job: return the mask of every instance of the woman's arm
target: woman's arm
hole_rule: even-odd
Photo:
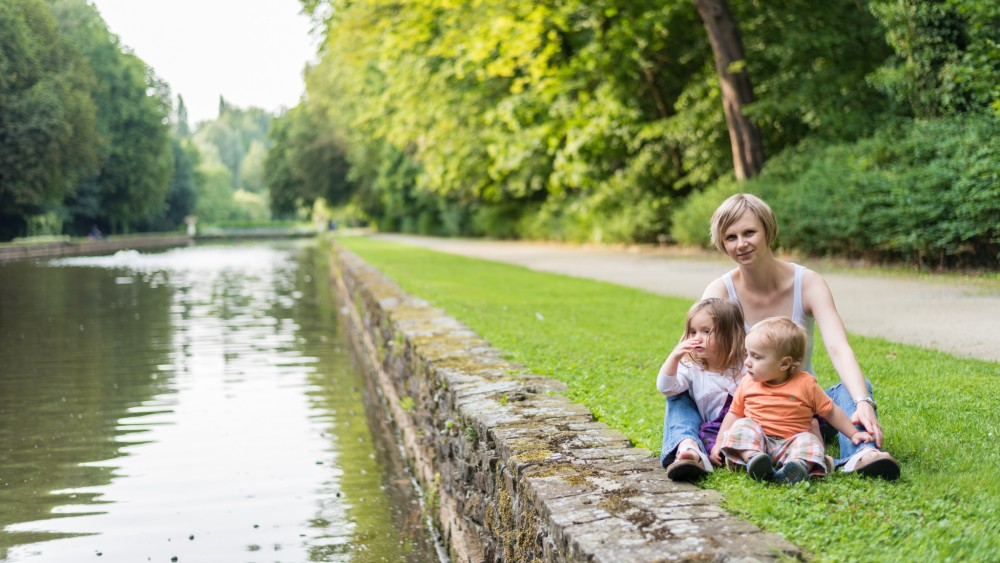
[[[807,269],[804,276],[803,287],[803,307],[806,313],[812,315],[819,326],[826,349],[833,365],[845,387],[855,400],[869,396],[863,374],[847,338],[846,330],[834,302],[832,294],[825,280],[817,273]],[[857,404],[852,420],[861,425],[875,438],[876,445],[881,449],[883,441],[883,433],[872,406],[864,401]]]

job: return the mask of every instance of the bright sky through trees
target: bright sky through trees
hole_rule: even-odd
[[[300,10],[299,0],[91,0],[113,33],[168,83],[173,94],[183,95],[191,125],[217,116],[219,95],[239,107],[256,106],[272,112],[296,105],[304,89],[302,75],[304,65],[315,58],[316,46],[310,35],[310,21]]]

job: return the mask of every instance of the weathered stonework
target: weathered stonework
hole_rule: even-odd
[[[588,409],[563,397],[564,383],[540,376],[523,374],[523,367],[511,364],[470,329],[422,300],[412,297],[349,251],[335,245],[331,265],[350,325],[355,352],[364,359],[398,431],[410,463],[454,561],[588,561],[599,562],[648,561],[764,561],[800,555],[797,547],[723,511],[719,493],[668,480],[651,451],[633,447],[627,437],[595,420]]]
[[[163,248],[187,245],[193,241],[188,235],[156,233],[119,236],[113,236],[108,238],[95,240],[81,239],[61,241],[44,244],[29,244],[7,243],[0,245],[0,263],[29,259],[86,255],[107,254],[121,250]]]

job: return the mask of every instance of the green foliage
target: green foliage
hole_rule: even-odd
[[[262,109],[253,107],[242,109],[227,103],[220,97],[220,113],[216,119],[199,123],[193,138],[195,143],[206,157],[216,159],[230,170],[232,190],[243,189],[259,193],[265,188],[261,181],[263,158],[271,144],[268,135],[271,124],[271,116]],[[243,177],[244,167],[250,175],[248,186]]]
[[[209,223],[230,220],[235,213],[235,207],[232,196],[231,183],[231,174],[227,168],[217,163],[210,163],[202,162],[196,170],[201,182],[197,185],[195,214],[200,220]]]
[[[514,239],[520,234],[518,230],[518,223],[525,211],[522,206],[512,203],[507,204],[481,205],[477,207],[471,219],[471,229],[473,233],[491,238],[502,239]]]
[[[872,83],[896,99],[909,105],[918,117],[930,117],[991,110],[1000,115],[1000,5],[990,0],[913,0],[899,1],[877,0],[871,3],[871,9],[887,29],[886,38],[897,55],[872,77]]]
[[[299,207],[311,207],[315,200],[322,198],[333,205],[345,202],[354,189],[348,178],[348,169],[341,140],[335,131],[317,125],[318,120],[309,107],[299,106],[289,111],[274,122],[270,135],[275,147],[267,154],[263,164],[263,177],[270,190],[270,204],[275,214],[289,214]]]
[[[167,208],[164,214],[158,221],[151,225],[150,230],[172,230],[184,224],[185,217],[193,213],[196,206],[196,195],[199,178],[196,169],[198,165],[198,152],[189,139],[185,138],[171,137],[171,148],[173,153],[174,169],[168,191],[166,204]]]
[[[911,115],[982,115],[998,98],[997,4],[980,0],[829,2],[818,12],[813,1],[733,3],[756,99],[747,110],[761,127],[767,155],[780,155],[759,183],[741,187],[730,180],[731,157],[719,86],[704,29],[691,2],[611,1],[598,4],[575,1],[541,4],[521,0],[499,4],[443,0],[390,5],[371,0],[303,3],[326,28],[321,61],[307,72],[307,100],[288,119],[309,122],[311,129],[287,127],[285,155],[271,167],[287,187],[271,193],[276,207],[291,209],[324,194],[320,177],[342,179],[339,201],[350,200],[383,229],[428,234],[478,234],[501,238],[525,237],[587,242],[653,241],[668,232],[680,243],[707,245],[707,219],[723,196],[744,188],[773,194],[788,236],[781,238],[784,246],[809,253],[858,255],[944,264],[995,264],[996,244],[989,130],[959,125],[893,126]],[[921,144],[941,145],[928,152]]]
[[[262,195],[240,189],[232,193],[233,201],[238,211],[236,216],[229,220],[245,220],[261,222],[267,221],[271,217],[270,208],[267,199]]]
[[[344,161],[326,164],[336,178],[347,174],[355,203],[387,230],[607,242],[651,241],[672,230],[671,219],[689,221],[674,231],[676,239],[697,244],[705,240],[696,216],[705,215],[706,195],[679,213],[675,209],[689,193],[700,194],[730,173],[731,157],[718,82],[704,28],[691,2],[615,1],[597,4],[574,1],[551,4],[518,1],[499,4],[439,0],[390,6],[379,2],[304,2],[308,11],[325,25],[326,38],[320,62],[306,73],[308,94],[301,110],[319,130],[337,138],[336,149],[310,156],[305,149],[289,150],[302,170],[305,160],[343,154]],[[871,135],[877,123],[894,120],[909,108],[870,75],[884,71],[887,58],[902,48],[895,35],[909,19],[888,17],[894,9],[838,0],[817,11],[813,2],[798,0],[788,3],[735,3],[734,7],[757,100],[748,110],[762,127],[767,154],[777,154],[803,143],[845,143]],[[951,12],[961,12],[965,33],[987,46],[992,15],[984,3],[954,0],[947,10],[930,10],[928,23],[947,27]],[[285,208],[310,198],[291,189],[272,197]],[[303,146],[320,133],[311,130],[284,137]]]
[[[995,266],[1000,253],[1000,119],[987,115],[945,119],[912,121],[882,128],[875,135],[852,144],[806,145],[773,159],[760,177],[744,186],[747,191],[762,195],[773,206],[780,223],[779,245],[815,255],[841,255],[909,261],[921,265],[974,265]]]
[[[263,193],[266,188],[266,184],[264,176],[264,164],[267,153],[267,149],[264,143],[259,140],[255,139],[251,142],[249,149],[240,165],[240,177],[242,188],[250,192],[257,193]]]
[[[27,223],[27,233],[28,237],[49,237],[61,235],[63,220],[56,212],[49,212],[28,218]]]
[[[39,0],[11,0],[0,4],[0,226],[0,240],[26,234],[26,218],[58,205],[78,180],[96,171],[102,141],[95,126],[96,107],[86,92],[94,85],[94,76],[73,46],[62,36],[46,4]]]
[[[413,398],[408,396],[400,398],[399,405],[405,412],[412,413],[414,410],[415,404]]]
[[[711,247],[710,223],[713,213],[725,199],[741,190],[741,185],[737,183],[733,177],[729,176],[721,179],[702,191],[692,193],[674,212],[671,219],[671,237],[677,244],[693,246]]]
[[[390,8],[376,2],[336,2],[331,1],[323,60],[307,74],[307,107],[343,137],[360,204],[385,227],[452,233],[458,228],[516,237],[521,229],[514,225],[497,229],[489,217],[509,204],[537,208],[549,197],[580,204],[578,212],[562,215],[570,222],[554,230],[571,231],[574,239],[622,240],[647,237],[663,231],[672,180],[683,173],[676,146],[655,123],[669,116],[681,85],[660,79],[662,75],[684,75],[702,66],[705,44],[690,3],[618,2],[600,6],[576,2],[554,5],[520,2],[498,5],[469,2],[412,3]],[[473,212],[448,213],[457,206]]]
[[[847,0],[826,1],[820,11],[812,0],[792,0],[783,2],[735,3],[756,100],[747,111],[760,124],[768,156],[809,137],[831,140],[852,140],[871,133],[880,118],[897,112],[895,104],[867,83],[866,77],[876,70],[892,52],[886,41],[885,30],[863,3]]]
[[[739,474],[717,471],[701,485],[724,492],[727,508],[807,549],[815,561],[901,561],[991,560],[1000,547],[1000,482],[992,477],[1000,452],[991,442],[1000,423],[996,381],[1000,374],[999,363],[963,359],[924,349],[869,338],[851,337],[851,344],[878,397],[888,448],[902,462],[902,480],[892,483],[839,474],[796,487],[761,485]],[[532,373],[543,374],[567,382],[569,397],[588,406],[597,417],[628,435],[636,444],[658,450],[665,402],[654,387],[658,367],[679,336],[689,302],[604,283],[536,272],[524,268],[442,254],[368,239],[340,237],[342,243],[397,281],[404,289],[446,310]],[[820,340],[813,354],[821,385],[832,385],[837,379]]]
[[[169,180],[174,166],[166,121],[169,114],[169,98],[166,88],[139,58],[122,50],[117,37],[110,33],[95,8],[83,0],[48,0],[62,36],[66,37],[82,55],[96,78],[85,91],[97,106],[97,129],[107,143],[99,147],[100,168],[95,176],[81,179],[74,192],[67,195],[66,204],[73,218],[75,230],[85,232],[96,222],[109,226],[109,232],[126,232],[142,221],[158,217],[164,213]]]

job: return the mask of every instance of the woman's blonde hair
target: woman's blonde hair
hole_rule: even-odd
[[[723,373],[734,378],[739,374],[744,360],[745,332],[745,322],[741,306],[737,301],[719,298],[708,298],[695,303],[689,310],[685,324],[685,331],[681,341],[691,337],[694,333],[691,323],[694,316],[703,311],[707,312],[713,323],[713,336]],[[691,361],[695,362],[703,369],[708,369],[707,362],[691,357]]]
[[[772,245],[778,234],[778,226],[773,212],[766,202],[754,195],[741,193],[729,197],[714,211],[711,221],[711,242],[720,252],[725,252],[724,243],[724,232],[748,210],[752,212],[761,222],[768,247]]]
[[[791,373],[798,372],[805,358],[808,337],[805,330],[788,317],[771,317],[760,321],[752,327],[748,333],[758,333],[762,342],[774,349],[778,358],[789,356],[792,360],[792,366]]]

